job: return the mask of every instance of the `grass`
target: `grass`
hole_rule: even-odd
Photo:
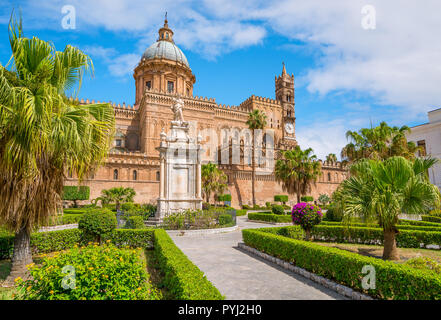
[[[9,274],[11,267],[11,261],[9,260],[1,260],[0,263],[0,300],[12,300],[12,296],[15,290],[14,288],[7,288],[1,287],[1,285],[5,279],[6,279]]]
[[[332,247],[360,254],[361,255],[373,257],[382,259],[383,250],[383,246],[375,245],[353,244],[340,243],[318,242],[315,241],[313,242],[325,246]],[[441,250],[437,250],[418,248],[398,248],[398,252],[401,260],[397,263],[403,263],[408,260],[413,258],[420,257],[427,257],[441,263]]]

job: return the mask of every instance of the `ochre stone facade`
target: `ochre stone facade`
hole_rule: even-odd
[[[280,76],[275,78],[275,99],[265,98],[253,95],[238,106],[227,106],[216,103],[215,98],[193,97],[193,89],[196,79],[183,53],[173,42],[173,33],[165,20],[164,27],[159,30],[158,40],[147,49],[134,71],[134,77],[136,90],[135,106],[114,105],[117,130],[113,147],[104,165],[91,177],[82,183],[91,187],[90,200],[100,196],[102,189],[121,186],[134,188],[136,192],[135,202],[144,203],[155,203],[159,195],[159,152],[155,149],[159,146],[161,130],[168,133],[173,116],[171,108],[174,99],[178,96],[184,101],[184,119],[190,122],[190,132],[195,137],[200,133],[203,138],[202,143],[205,149],[205,162],[219,159],[219,167],[228,175],[228,184],[233,206],[252,203],[251,182],[251,167],[246,159],[249,152],[246,147],[250,141],[250,135],[246,123],[249,112],[258,108],[267,115],[267,130],[273,130],[275,152],[276,158],[280,151],[297,145],[295,131],[294,76],[287,73],[284,65]],[[322,163],[322,174],[310,194],[316,199],[322,192],[330,195],[347,175],[347,170],[336,164]],[[257,175],[256,182],[256,200],[259,205],[272,200],[275,194],[286,194],[275,180],[273,172]],[[230,153],[227,163],[220,161],[222,151],[235,149],[240,150],[240,159],[233,160]],[[66,177],[66,185],[77,185],[75,177]],[[295,195],[290,195],[290,203],[295,202]],[[222,130],[230,130],[230,136],[226,136]],[[82,104],[96,101],[82,100]]]

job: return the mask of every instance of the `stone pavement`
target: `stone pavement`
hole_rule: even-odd
[[[236,245],[242,241],[241,229],[274,226],[267,224],[248,222],[245,215],[236,219],[240,229],[230,233],[184,236],[171,235],[174,242],[205,274],[210,281],[214,284],[227,299],[232,300],[240,299],[249,300],[324,300],[347,299],[341,295],[299,275],[287,271],[275,265],[239,249]]]

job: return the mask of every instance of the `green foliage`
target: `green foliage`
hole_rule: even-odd
[[[132,202],[125,202],[127,203],[122,203],[121,205],[121,209],[124,211],[128,211],[135,210],[140,208],[140,205],[138,204],[136,204]]]
[[[129,229],[141,229],[145,228],[145,226],[143,218],[140,216],[131,216],[127,218],[124,228]]]
[[[223,195],[218,195],[217,200],[220,202],[231,201],[232,197],[231,198],[231,194],[221,194]]]
[[[88,200],[90,196],[90,187],[88,186],[64,186],[63,189],[63,195],[62,199],[65,200],[69,200],[73,201],[78,200]]]
[[[247,210],[245,209],[237,209],[236,212],[236,216],[243,216],[247,214]]]
[[[274,214],[258,213],[248,213],[248,219],[251,220],[263,221],[267,222],[280,223],[291,223],[292,219],[290,215],[278,215]]]
[[[319,207],[309,203],[297,203],[293,208],[291,214],[293,223],[302,227],[306,232],[309,241],[309,232],[313,226],[319,224],[322,220],[323,215]]]
[[[435,226],[441,227],[441,223],[433,222],[420,221],[412,220],[400,219],[399,222],[400,225],[408,225],[425,226]]]
[[[302,202],[313,202],[314,200],[315,199],[311,196],[302,196],[301,199]]]
[[[332,205],[327,209],[326,216],[326,220],[330,221],[334,221],[338,222],[342,221],[343,217],[343,215],[340,211],[335,208],[336,207]]]
[[[161,229],[154,230],[154,255],[160,269],[164,276],[164,286],[173,294],[175,299],[180,300],[223,300],[224,298],[219,291],[204,275],[197,266],[192,263],[186,256],[174,243],[167,233]]]
[[[215,211],[209,210],[204,211],[200,210],[195,211],[193,210],[185,210],[187,211],[178,212],[170,214],[164,218],[164,224],[167,228],[172,230],[187,229],[199,229],[212,228],[216,226],[217,215]]]
[[[101,191],[101,197],[100,197],[103,206],[110,203],[115,203],[115,210],[119,210],[121,202],[122,203],[132,202],[134,201],[134,197],[136,193],[134,189],[129,187],[128,188],[120,187],[115,187],[113,188],[107,189]]]
[[[98,246],[93,244],[83,248],[74,248],[66,252],[58,253],[51,257],[44,258],[40,265],[31,265],[29,269],[32,279],[24,281],[18,280],[18,298],[28,300],[160,300],[160,295],[150,284],[145,261],[142,257],[143,253],[141,249],[119,249],[110,244]],[[66,266],[72,266],[74,271],[73,280],[65,281],[65,286],[71,284],[72,288],[63,288],[63,279],[72,273],[65,270]]]
[[[331,200],[329,196],[326,194],[320,194],[318,198],[319,203],[323,205],[324,205],[328,204]]]
[[[201,172],[202,190],[204,194],[207,204],[210,200],[212,192],[219,194],[224,192],[227,188],[227,175],[220,169],[216,166],[218,165],[211,163],[201,165]]]
[[[441,223],[441,217],[435,216],[426,215],[422,215],[421,217],[422,221],[430,222]]]
[[[283,190],[291,194],[296,193],[297,197],[297,202],[300,202],[300,196],[310,191],[312,185],[318,178],[321,174],[321,163],[317,161],[317,157],[313,154],[313,150],[310,148],[303,150],[297,145],[294,149],[282,151],[282,157],[277,160],[275,167],[275,177],[282,185]]]
[[[433,272],[438,275],[440,275],[441,273],[441,264],[434,260],[430,258],[426,257],[415,257],[417,258],[413,258],[406,261],[405,264],[414,268],[424,270],[428,270]]]
[[[408,230],[431,231],[437,231],[441,232],[441,224],[422,225],[416,224],[417,225],[405,224],[399,224],[396,226],[398,230]],[[376,223],[351,222],[349,224],[340,222],[327,221],[323,221],[322,220],[321,225],[332,225],[336,226],[353,227],[361,227],[380,228],[380,226]]]
[[[265,205],[267,209],[271,209],[272,206],[271,202],[266,202]]]
[[[223,226],[233,224],[233,217],[231,215],[227,214],[221,214],[218,219],[220,227],[221,226]]]
[[[65,208],[67,209],[63,209],[63,213],[66,214],[79,214],[79,215],[83,214],[92,209],[93,208]]]
[[[285,210],[283,206],[281,205],[273,205],[271,210],[273,214],[279,215],[283,215],[285,214]]]
[[[280,202],[284,203],[288,202],[288,195],[275,195],[274,197],[274,201],[276,202]]]
[[[439,276],[427,271],[417,270],[411,267],[375,258],[363,256],[355,253],[335,248],[322,246],[314,243],[290,238],[268,232],[271,228],[266,229],[246,229],[242,231],[245,244],[266,253],[292,263],[299,267],[336,282],[353,288],[358,291],[363,292],[377,299],[416,300],[441,300],[441,282]],[[362,272],[364,266],[372,265],[376,272],[376,289],[365,290],[362,286],[362,279],[366,274]]]
[[[333,225],[317,225],[312,230],[312,234],[316,240],[343,243],[374,244],[383,244],[384,238],[383,229],[370,227],[352,227]],[[430,245],[441,245],[441,231],[423,231],[412,229],[399,229],[399,232],[396,236],[397,247],[408,248],[420,248],[421,243],[424,247]]]
[[[253,209],[248,205],[242,205],[242,209],[248,210]]]
[[[441,210],[437,209],[435,209],[430,211],[429,211],[428,215],[433,216],[441,217]]]
[[[83,231],[86,237],[90,237],[96,241],[100,242],[102,238],[111,233],[117,226],[117,222],[115,214],[109,210],[103,209],[99,211],[93,211],[85,213],[81,218],[79,222],[79,229]]]

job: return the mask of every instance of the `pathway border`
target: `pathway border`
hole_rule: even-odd
[[[369,296],[356,291],[346,286],[337,283],[326,278],[320,276],[298,267],[288,262],[267,254],[262,252],[243,243],[238,243],[238,247],[248,252],[258,256],[263,259],[272,263],[276,264],[282,268],[288,270],[292,272],[300,275],[317,283],[342,295],[346,297],[350,298],[354,300],[375,300]]]
[[[239,229],[239,227],[236,223],[236,225],[232,227],[222,228],[203,229],[195,230],[166,230],[169,235],[184,236],[201,235],[212,234],[225,233],[235,231]]]

